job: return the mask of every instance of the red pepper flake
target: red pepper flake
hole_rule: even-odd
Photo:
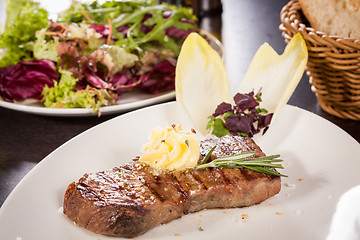
[[[244,219],[248,218],[248,215],[246,214],[242,214],[242,219]]]
[[[195,129],[191,129],[191,132],[195,134],[196,134],[196,130]]]
[[[172,128],[175,128],[177,126],[174,124],[172,124]]]

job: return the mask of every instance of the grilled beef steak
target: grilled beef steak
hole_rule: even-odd
[[[78,225],[98,234],[126,237],[135,237],[161,224],[166,223],[180,217],[185,214],[211,208],[221,208],[244,207],[259,203],[276,194],[280,191],[281,183],[280,177],[272,176],[245,169],[223,168],[210,168],[202,170],[166,171],[156,172],[135,160],[120,167],[98,173],[86,174],[76,182],[70,184],[65,194],[63,209],[66,216]],[[265,156],[264,154],[251,138],[232,136],[227,136],[217,139],[206,140],[201,143],[201,152],[203,156],[215,145],[217,146],[211,158],[243,152],[256,151],[255,157]]]

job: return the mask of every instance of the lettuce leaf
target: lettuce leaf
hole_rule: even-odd
[[[0,48],[5,48],[6,50],[4,55],[0,60],[0,67],[4,67],[10,65],[15,65],[22,60],[28,60],[32,59],[32,44],[30,44],[36,40],[35,32],[45,27],[49,24],[48,13],[45,9],[40,8],[39,3],[28,0],[5,0],[7,18],[4,27],[4,32],[0,36]]]
[[[51,60],[55,62],[58,60],[58,56],[57,47],[59,43],[59,37],[55,37],[47,42],[45,33],[47,29],[45,28],[41,30],[36,34],[37,39],[34,44],[33,49],[33,53],[35,58],[38,59],[47,59]]]
[[[115,99],[113,95],[104,89],[96,89],[89,86],[89,85],[84,89],[77,90],[76,87],[79,80],[73,76],[72,72],[64,70],[59,68],[61,75],[59,82],[54,82],[54,87],[49,87],[45,86],[42,93],[43,97],[42,100],[43,104],[47,107],[56,108],[92,108],[94,113],[99,111],[100,107],[110,105],[114,103]]]
[[[113,75],[114,74],[120,72],[123,68],[124,67],[129,68],[135,65],[135,63],[140,60],[139,59],[137,55],[132,54],[128,52],[124,49],[119,47],[119,46],[114,45],[106,48],[105,48],[107,53],[111,56],[112,60],[113,66],[111,70]]]

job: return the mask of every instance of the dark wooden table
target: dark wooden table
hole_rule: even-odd
[[[120,115],[115,114],[98,117],[54,117],[34,115],[0,107],[0,207],[21,179],[45,157],[61,145],[80,133],[100,123]],[[234,90],[238,83],[243,77],[255,52],[262,43],[267,42],[280,54],[284,49],[285,44],[278,27],[280,23],[279,13],[281,9],[287,2],[286,0],[255,0],[251,1],[223,0],[223,16],[216,16],[217,10],[209,13],[216,13],[210,18],[205,16],[202,20],[202,27],[214,33],[221,32],[226,54],[225,59],[231,85]],[[360,121],[343,120],[332,116],[321,110],[315,96],[311,91],[307,76],[305,74],[288,103],[310,111],[334,123],[360,142]]]

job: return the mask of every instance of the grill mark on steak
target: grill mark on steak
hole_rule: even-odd
[[[208,188],[204,182],[203,181],[201,177],[200,177],[196,174],[195,173],[197,172],[191,171],[190,172],[191,176],[198,182],[202,185],[205,190],[209,189]]]
[[[220,180],[221,178],[221,180],[225,185],[229,183],[229,181],[225,178],[222,170],[224,169],[222,168],[213,168],[210,170],[212,170],[214,177]]]
[[[224,178],[228,179],[227,180],[230,184],[234,184],[241,181],[244,181],[245,179],[242,173],[241,174],[241,169],[235,169],[223,168],[222,171]]]
[[[133,171],[140,175],[138,176],[143,176],[145,181],[151,183],[146,187],[148,188],[154,193],[158,196],[161,201],[170,201],[175,203],[182,202],[185,198],[185,197],[181,192],[180,188],[176,182],[175,182],[170,174],[166,172],[162,172],[161,174],[155,175],[153,174],[151,169],[147,168],[140,168],[139,170],[135,170]]]
[[[177,172],[173,172],[173,177],[177,180],[179,184],[186,193],[188,197],[190,195],[194,192],[197,192],[202,190],[206,190],[206,188],[203,183],[196,179],[192,173],[192,171],[175,171]]]
[[[115,236],[128,237],[135,237],[159,225],[180,217],[185,214],[211,208],[227,208],[248,206],[259,203],[276,194],[280,191],[281,183],[280,177],[266,175],[247,169],[225,168],[209,168],[201,170],[170,171],[154,171],[149,167],[138,163],[138,157],[133,161],[119,167],[97,173],[85,174],[76,182],[70,184],[64,196],[64,214],[78,225],[96,233]],[[256,156],[265,156],[260,148],[249,138],[228,136],[218,139],[206,140],[201,143],[201,153],[203,157],[215,144],[216,146],[211,158],[215,158],[247,151],[256,151]]]
[[[176,183],[177,188],[182,195],[182,196],[185,200],[189,195],[189,194],[178,180],[176,177],[176,175],[175,177],[172,171],[170,174],[170,176],[171,178],[174,183]]]

